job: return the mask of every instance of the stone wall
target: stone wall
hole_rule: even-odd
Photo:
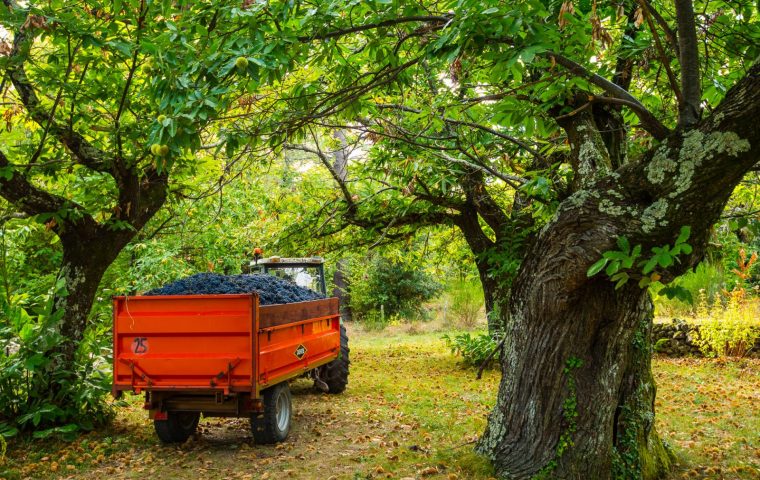
[[[705,356],[699,345],[699,326],[678,319],[674,319],[669,323],[654,323],[652,331],[652,340],[654,347],[654,353],[670,357],[684,357],[688,356],[699,357]],[[760,358],[760,336],[759,334],[753,349],[748,353],[747,357]]]

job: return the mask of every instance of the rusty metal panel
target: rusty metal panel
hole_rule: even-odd
[[[326,299],[295,303],[260,306],[260,323],[259,327],[262,329],[308,320],[320,317],[325,317],[339,315],[339,302],[337,298],[333,297]]]

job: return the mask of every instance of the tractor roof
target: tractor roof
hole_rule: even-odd
[[[320,265],[324,263],[324,259],[317,256],[311,257],[286,258],[274,256],[259,260],[257,263],[260,265],[273,266],[297,266]]]

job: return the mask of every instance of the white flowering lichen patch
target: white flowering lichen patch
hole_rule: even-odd
[[[597,151],[592,141],[586,141],[581,144],[578,155],[578,173],[581,185],[586,186],[592,181],[595,169],[595,162]]]
[[[655,152],[650,162],[645,169],[648,181],[652,184],[660,184],[670,178],[674,179],[674,190],[667,196],[674,199],[692,186],[695,171],[706,162],[718,155],[725,154],[734,157],[749,150],[750,146],[748,141],[739,137],[736,133],[719,131],[705,134],[699,130],[693,130],[686,133],[683,138],[683,142],[676,159],[675,153],[666,145],[660,146]]]
[[[622,193],[621,193],[618,191],[613,189],[609,189],[606,193],[612,197],[616,198],[619,200],[624,200],[625,198]]]

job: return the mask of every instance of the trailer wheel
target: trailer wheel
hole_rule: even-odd
[[[327,392],[333,394],[341,393],[345,390],[348,383],[349,368],[350,364],[349,353],[348,338],[345,326],[341,324],[340,331],[340,354],[337,359],[319,368],[316,374],[319,379],[327,385]]]
[[[163,443],[183,443],[195,432],[199,422],[200,416],[200,412],[168,412],[167,420],[154,420],[154,427],[157,435]]]
[[[261,412],[254,412],[250,418],[250,423],[252,434],[256,443],[261,444],[272,444],[282,442],[287,438],[290,429],[292,414],[292,401],[289,386],[287,382],[282,382],[263,391],[263,398],[264,410]]]

